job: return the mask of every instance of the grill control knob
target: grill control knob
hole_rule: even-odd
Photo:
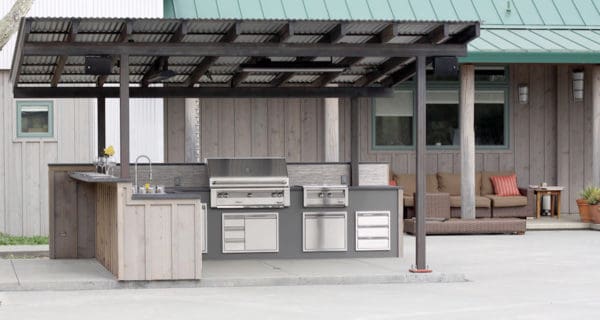
[[[228,193],[222,193],[222,198],[228,198]]]
[[[278,195],[278,197],[282,198],[284,195],[284,193],[283,192],[279,192]]]
[[[321,191],[318,195],[319,198],[324,198],[324,193],[322,192]]]
[[[273,192],[271,195],[271,197],[278,197],[279,196],[277,192]]]
[[[330,192],[328,192],[327,195],[328,198],[332,198],[333,194]]]
[[[247,197],[250,198],[254,195],[251,193],[247,193]]]

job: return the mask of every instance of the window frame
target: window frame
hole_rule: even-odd
[[[475,145],[476,150],[508,150],[511,148],[510,133],[510,101],[509,68],[503,65],[506,80],[501,82],[479,81],[475,81],[475,90],[503,91],[504,95],[504,145]],[[413,140],[413,145],[400,145],[388,146],[376,144],[376,97],[371,98],[371,150],[376,151],[414,151],[416,138],[415,103],[415,97],[416,93],[415,82],[411,80],[397,86],[394,91],[411,91],[413,95],[413,126],[412,128]],[[427,81],[427,90],[450,91],[460,91],[460,81]],[[443,146],[427,145],[426,147],[428,151],[455,151],[460,149],[460,145],[447,145]]]
[[[15,133],[16,139],[54,139],[54,101],[50,100],[16,100],[16,131]],[[48,108],[48,132],[42,133],[38,132],[32,133],[28,133],[22,132],[22,114],[23,108],[28,106],[43,106]]]

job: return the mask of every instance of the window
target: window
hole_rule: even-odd
[[[53,103],[50,101],[17,101],[17,137],[24,138],[30,138],[53,137]]]
[[[392,98],[375,98],[374,103],[374,146],[382,148],[398,148],[414,146],[414,122],[413,113],[414,103],[414,90],[402,90],[396,92]],[[428,90],[426,96],[427,109],[426,114],[426,142],[428,146],[439,147],[458,147],[460,142],[459,105],[459,93],[457,88],[442,88]],[[482,147],[503,147],[507,145],[507,126],[506,89],[489,88],[491,89],[476,89],[475,96],[475,105],[474,124],[476,145]]]
[[[409,146],[413,145],[413,91],[399,91],[389,98],[378,98],[375,107],[375,145],[380,146]]]

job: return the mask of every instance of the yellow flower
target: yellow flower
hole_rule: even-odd
[[[109,146],[104,149],[104,153],[105,155],[110,157],[114,155],[115,153],[114,147],[111,145]]]

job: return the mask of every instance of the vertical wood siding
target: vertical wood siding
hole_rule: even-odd
[[[307,98],[305,99],[200,99],[201,124],[200,139],[200,152],[201,158],[219,157],[232,157],[273,156],[286,157],[289,162],[320,162],[324,160],[323,143],[322,139],[323,133],[323,99]],[[166,161],[172,162],[177,159],[183,159],[184,146],[180,143],[184,136],[178,124],[184,120],[181,112],[183,105],[182,99],[165,99],[166,107],[165,118],[167,137]]]
[[[509,148],[499,150],[476,149],[476,171],[515,171],[521,187],[542,182],[562,185],[567,188],[563,196],[563,211],[576,212],[575,199],[583,186],[589,183],[591,170],[591,104],[590,69],[586,71],[586,96],[584,102],[572,102],[571,71],[575,66],[537,64],[516,64],[509,67],[510,83],[508,103]],[[285,156],[289,162],[304,162],[323,161],[323,99],[200,99],[201,123],[201,157],[238,156]],[[415,173],[415,151],[377,151],[372,149],[372,121],[371,117],[372,99],[360,99],[360,119],[359,124],[360,162],[388,162],[393,173]],[[456,150],[427,151],[427,172],[460,172],[460,153]],[[350,99],[340,99],[340,162],[350,162]],[[527,84],[529,88],[529,102],[521,105],[516,94],[519,84]],[[183,102],[176,103],[167,98],[167,117],[178,113],[171,108],[183,107]],[[170,135],[174,132],[166,128],[168,140],[181,141],[182,135]],[[175,155],[185,152],[181,150],[169,150]]]

